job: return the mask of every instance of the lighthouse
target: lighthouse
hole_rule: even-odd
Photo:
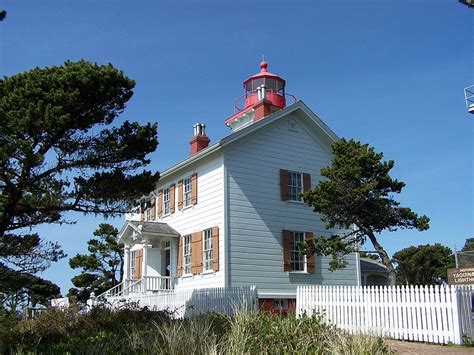
[[[293,95],[285,93],[285,87],[286,83],[284,79],[279,76],[268,71],[268,64],[265,60],[260,63],[260,72],[250,77],[243,82],[243,94],[234,100],[234,114],[225,120],[225,124],[233,131],[235,131],[260,120],[273,113],[285,107],[287,103],[286,98],[288,97],[293,103],[297,101]]]

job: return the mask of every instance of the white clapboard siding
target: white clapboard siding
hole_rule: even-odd
[[[157,185],[157,191],[172,184],[176,184],[175,193],[175,213],[157,219],[157,221],[166,223],[179,232],[182,236],[217,226],[219,229],[219,271],[208,273],[201,273],[191,276],[182,277],[178,278],[175,286],[177,290],[191,290],[199,288],[206,288],[223,287],[225,284],[224,278],[225,258],[224,197],[224,191],[223,178],[224,174],[222,154],[216,154],[201,160],[199,164],[192,165],[186,168],[179,170],[160,179]],[[193,206],[181,209],[178,209],[178,182],[183,179],[190,177],[193,173],[197,173],[198,184],[197,189],[197,204]],[[172,268],[177,267],[177,240],[175,240],[175,248],[171,249]]]
[[[139,307],[146,307],[156,311],[168,311],[176,318],[182,318],[204,313],[215,312],[223,313],[231,315],[237,310],[248,310],[257,311],[258,297],[255,285],[247,287],[211,288],[205,288],[192,290],[172,291],[163,291],[153,294],[130,295],[126,297],[110,297],[106,299],[109,306],[116,307],[120,307],[125,304],[130,303],[136,304]]]
[[[405,340],[446,344],[461,344],[464,336],[474,337],[474,325],[472,309],[472,300],[474,292],[474,287],[466,286],[297,286],[297,316],[312,315],[316,312],[324,317],[326,321],[352,333],[361,333],[370,334]]]
[[[337,230],[328,231],[323,223],[313,209],[299,202],[286,202],[281,200],[280,183],[280,168],[310,174],[312,187],[316,186],[321,177],[320,172],[321,168],[330,164],[331,158],[330,147],[313,130],[305,118],[293,113],[227,146],[224,155],[227,177],[226,183],[228,230],[229,285],[236,286],[257,285],[261,294],[295,293],[297,285],[329,284],[356,285],[359,279],[356,255],[352,254],[348,256],[349,267],[333,272],[329,270],[330,257],[315,257],[315,273],[288,273],[283,270],[282,241],[282,230],[311,231],[315,236],[326,235],[337,232]],[[289,121],[293,122],[297,130],[289,130]]]

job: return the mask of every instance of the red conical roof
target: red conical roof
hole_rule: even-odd
[[[274,78],[283,82],[284,84],[285,82],[285,80],[277,75],[269,72],[267,70],[268,64],[266,61],[262,61],[260,64],[260,68],[261,68],[260,72],[250,77],[244,81],[244,87],[246,83],[253,79],[265,77],[269,77]]]

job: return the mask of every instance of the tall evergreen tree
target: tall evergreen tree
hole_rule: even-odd
[[[115,120],[123,111],[132,95],[135,83],[111,65],[99,65],[80,60],[76,62],[67,62],[60,66],[37,68],[23,73],[0,79],[0,257],[7,266],[16,269],[18,264],[36,254],[36,261],[43,257],[46,263],[57,260],[62,255],[58,245],[45,243],[38,236],[28,232],[36,225],[48,223],[72,223],[63,216],[67,211],[109,215],[118,215],[125,211],[129,202],[150,191],[160,174],[142,170],[150,161],[145,157],[158,146],[156,124],[141,124],[126,121],[118,125]]]
[[[340,139],[332,145],[333,155],[331,166],[321,169],[321,174],[324,178],[314,189],[307,191],[303,194],[304,201],[318,213],[328,229],[341,227],[347,232],[340,234],[335,234],[330,237],[320,236],[305,243],[302,248],[306,254],[332,255],[331,269],[344,267],[346,263],[345,256],[349,253],[356,251],[369,239],[375,250],[379,255],[383,264],[387,267],[391,284],[396,284],[396,276],[393,263],[388,254],[380,243],[377,235],[385,230],[392,231],[402,228],[415,228],[421,231],[429,229],[429,218],[425,216],[419,216],[409,208],[403,207],[395,200],[394,195],[401,192],[406,183],[393,179],[389,174],[394,165],[394,160],[382,161],[383,153],[376,153],[372,147],[353,140]]]
[[[50,300],[54,298],[60,297],[60,288],[50,281],[41,278],[33,274],[15,271],[0,263],[0,306],[7,311],[14,312],[26,307],[34,307],[38,305],[49,305]]]
[[[121,282],[123,277],[123,244],[118,244],[117,241],[118,230],[110,224],[103,223],[95,230],[93,234],[96,238],[88,240],[88,247],[89,255],[78,254],[68,261],[72,269],[82,269],[80,274],[72,278],[72,283],[76,288],[70,289],[69,295],[76,296],[78,300],[83,302],[89,298],[91,292],[99,294],[111,288]]]
[[[432,245],[422,245],[405,248],[395,253],[393,257],[397,264],[396,271],[398,284],[421,285],[440,285],[447,282],[447,269],[455,267],[455,260],[454,255],[451,249],[437,243]]]

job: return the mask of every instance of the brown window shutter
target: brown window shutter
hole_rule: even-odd
[[[181,235],[178,239],[178,244],[177,263],[177,276],[180,277],[182,276],[183,270],[182,264],[183,258],[183,238]]]
[[[161,218],[163,210],[163,191],[162,189],[158,191],[158,218]]]
[[[280,169],[280,184],[281,196],[281,200],[286,201],[288,201],[289,197],[288,188],[288,171],[283,169]]]
[[[306,256],[307,264],[307,272],[310,273],[314,273],[315,266],[314,261],[314,255],[310,255],[312,256]],[[312,240],[313,238],[313,233],[311,232],[306,232],[305,234],[305,238],[308,240]]]
[[[197,173],[194,173],[191,178],[191,182],[192,196],[191,201],[193,205],[197,204]]]
[[[139,280],[142,276],[142,267],[143,257],[142,250],[137,250],[135,253],[135,279]]]
[[[170,213],[174,213],[175,211],[175,184],[171,184],[169,188],[170,198]]]
[[[140,204],[140,220],[143,221],[145,220],[145,205],[144,201],[141,201]]]
[[[304,173],[303,176],[303,191],[307,191],[311,189],[311,175],[306,173]]]
[[[156,197],[153,195],[150,200],[151,205],[150,212],[150,218],[153,222],[155,220],[156,208]]]
[[[202,272],[202,232],[196,232],[192,234],[192,267],[191,265],[192,274],[197,274],[201,272]]]
[[[178,209],[181,210],[183,206],[183,180],[179,180],[178,183]]]
[[[283,261],[283,270],[286,271],[291,271],[291,265],[290,261],[291,257],[290,258],[291,252],[291,232],[288,230],[283,230],[282,233],[282,241]]]
[[[219,228],[216,226],[212,228],[212,238],[213,258],[213,269],[216,273],[219,269]]]

